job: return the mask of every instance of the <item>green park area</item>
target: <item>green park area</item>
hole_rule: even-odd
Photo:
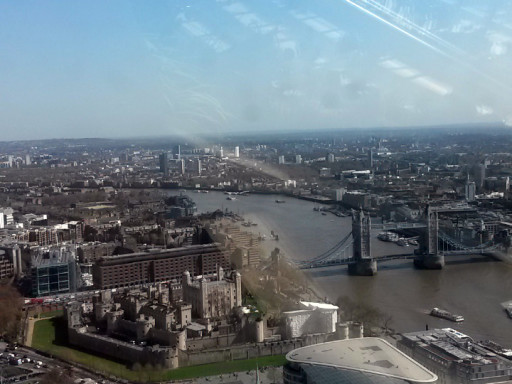
[[[43,318],[58,317],[63,315],[63,310],[54,310],[56,311],[43,312],[38,315],[39,318]]]
[[[65,323],[61,317],[38,320],[34,325],[34,331],[32,341],[32,347],[50,354],[56,357],[83,365],[108,376],[112,375],[132,381],[147,382],[187,379],[198,377],[253,370],[257,367],[272,366],[281,366],[286,362],[285,355],[268,356],[247,360],[239,360],[188,367],[179,368],[174,370],[159,370],[151,366],[141,366],[136,369],[129,369],[125,363],[113,360],[70,347],[67,343]]]

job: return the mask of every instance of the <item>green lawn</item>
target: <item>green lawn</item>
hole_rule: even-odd
[[[188,367],[179,368],[174,370],[155,370],[151,368],[144,368],[138,371],[129,370],[125,364],[101,357],[70,347],[66,345],[65,325],[60,318],[38,320],[35,324],[32,342],[33,348],[46,352],[58,357],[85,365],[95,370],[133,381],[161,381],[186,379],[211,375],[216,375],[243,371],[254,370],[257,365],[261,367],[268,366],[281,366],[286,362],[285,355],[268,356],[247,360],[239,360]]]
[[[55,310],[57,311],[42,312],[39,316],[39,318],[45,318],[54,317],[58,317],[63,315],[63,310]]]

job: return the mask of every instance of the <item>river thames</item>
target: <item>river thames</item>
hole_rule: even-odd
[[[371,277],[348,276],[346,266],[331,267],[306,271],[316,289],[334,303],[338,297],[346,295],[374,306],[391,315],[393,319],[391,327],[398,332],[406,332],[424,330],[427,323],[430,329],[450,327],[472,336],[476,340],[492,339],[506,347],[512,347],[512,319],[508,318],[500,303],[512,299],[512,264],[475,257],[458,257],[447,258],[444,270],[415,270],[410,259],[378,264],[378,275]],[[292,260],[308,260],[329,249],[351,231],[351,218],[339,217],[329,213],[324,216],[313,208],[319,205],[312,202],[274,195],[259,195],[237,196],[235,200],[227,200],[225,195],[219,192],[201,193],[185,192],[196,202],[199,213],[223,209],[228,209],[259,225],[252,229],[267,237],[265,244],[267,250],[277,246]],[[388,254],[412,252],[411,248],[380,241],[374,236],[372,240],[372,255],[379,256]],[[466,320],[459,324],[429,316],[428,313],[435,306],[463,316]],[[270,240],[271,230],[279,235],[279,241]],[[277,198],[286,202],[281,204],[274,202]],[[173,190],[167,194],[179,194]]]

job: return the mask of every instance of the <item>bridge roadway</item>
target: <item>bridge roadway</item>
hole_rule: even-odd
[[[405,229],[426,228],[427,224],[426,223],[410,222],[389,222],[391,223],[386,223],[372,224],[370,229],[388,230]]]
[[[346,265],[350,264],[355,263],[355,259],[352,257],[348,258],[342,259],[335,259],[323,260],[313,263],[304,263],[298,265],[300,269],[309,269],[322,268],[334,266]],[[397,254],[378,257],[372,258],[379,263],[386,262],[394,260],[413,260],[419,256],[412,253],[405,253],[401,254]],[[448,251],[439,254],[445,257],[467,255],[465,256],[474,255],[482,255],[488,253],[485,249],[476,249],[472,250],[456,250]]]

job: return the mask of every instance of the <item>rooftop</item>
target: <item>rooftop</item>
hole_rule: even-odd
[[[308,308],[314,309],[318,308],[319,309],[338,310],[339,308],[338,306],[326,303],[322,303],[310,302],[301,301],[301,304]]]
[[[291,362],[325,366],[335,368],[359,371],[396,378],[418,383],[436,382],[437,376],[381,338],[359,338],[357,339],[341,340],[313,345],[293,350],[286,355],[287,360]]]

